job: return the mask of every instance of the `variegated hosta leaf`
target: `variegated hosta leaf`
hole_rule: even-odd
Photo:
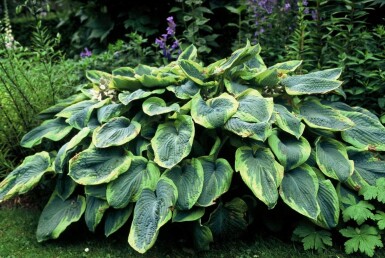
[[[180,115],[176,120],[167,122],[159,125],[154,136],[151,141],[151,146],[154,151],[155,155],[154,161],[160,166],[166,168],[171,168],[177,164],[190,153],[195,133],[195,129],[194,124],[191,117],[186,115]]]
[[[203,168],[200,162],[196,159],[193,159],[189,162],[185,162],[180,166],[177,165],[170,169],[165,171],[162,177],[166,177],[172,180],[178,190],[178,197],[176,205],[176,208],[180,210],[187,210],[191,209],[198,199],[202,192],[204,180],[204,173]]]
[[[284,167],[285,171],[290,170],[303,164],[309,158],[311,151],[311,147],[308,141],[304,137],[296,138],[291,135],[288,135],[278,131],[274,131],[272,135],[268,138],[268,142],[270,147],[279,161]]]
[[[50,157],[47,152],[43,151],[27,157],[24,159],[23,163],[10,173],[0,184],[0,203],[16,195],[25,193],[27,192],[37,185],[41,178],[46,172],[50,171]]]
[[[354,161],[354,174],[351,176],[353,177],[355,173],[358,178],[362,178],[363,181],[370,185],[376,185],[376,181],[377,179],[385,177],[385,161],[381,159],[374,153],[367,151],[360,151],[352,149],[348,149],[348,155],[350,159]],[[359,185],[359,189],[360,187],[363,185]]]
[[[278,71],[275,69],[269,69],[261,72],[256,75],[255,80],[256,85],[262,87],[272,87],[276,86],[279,82],[280,78],[278,76]]]
[[[241,176],[245,184],[251,189],[255,196],[267,205],[270,210],[276,205],[278,198],[278,191],[277,189],[282,181],[284,169],[274,158],[274,156],[268,148],[260,148],[256,150],[248,147],[237,148],[235,160],[235,169],[241,173]]]
[[[158,89],[151,91],[145,91],[141,89],[139,89],[137,90],[132,92],[126,91],[124,91],[118,95],[118,99],[123,103],[121,104],[127,105],[133,101],[136,100],[146,98],[149,96],[156,94],[162,94],[166,91],[163,89]]]
[[[335,80],[341,75],[341,69],[337,68],[338,69],[331,69],[305,74],[307,75],[300,75],[290,76],[282,80],[281,79],[281,84],[285,86],[286,92],[290,95],[318,94],[323,94],[334,90],[338,88],[342,83],[342,81]]]
[[[68,169],[68,161],[70,157],[78,148],[80,143],[87,137],[90,132],[90,130],[87,126],[80,131],[67,143],[62,146],[59,150],[56,157],[53,166],[54,164],[54,169],[56,173],[64,173],[66,172],[64,171]]]
[[[290,207],[294,210],[303,215],[312,219],[316,220],[320,212],[320,208],[317,199],[317,194],[319,187],[319,181],[316,174],[311,167],[303,163],[301,166],[294,169],[290,171],[285,172],[280,188],[279,193],[284,202]]]
[[[197,205],[205,207],[214,204],[214,201],[224,193],[227,192],[230,186],[232,178],[233,170],[231,166],[226,159],[219,159],[215,160],[210,156],[205,157],[201,157],[197,160],[202,164],[204,175],[204,179],[202,192],[197,201]]]
[[[272,127],[270,123],[271,122],[265,122],[251,123],[240,120],[242,119],[236,118],[230,118],[227,122],[224,127],[225,129],[238,135],[244,138],[246,137],[259,141],[263,141],[263,142],[269,137],[272,132]]]
[[[33,129],[23,136],[20,143],[21,146],[27,148],[31,148],[36,145],[41,143],[42,139],[45,138],[49,139],[53,141],[58,141],[64,138],[71,131],[72,127],[68,124],[61,118],[52,119],[44,121],[41,125]]]
[[[112,75],[108,73],[102,71],[94,70],[87,70],[86,73],[86,78],[92,82],[92,83],[99,84],[105,80],[106,81],[110,81],[112,77]]]
[[[193,230],[192,235],[193,233],[193,238],[194,248],[195,248],[200,251],[206,251],[210,250],[210,243],[214,242],[212,233],[209,227],[202,225],[201,225],[200,221],[196,221],[193,226]]]
[[[95,230],[97,226],[101,221],[105,211],[109,208],[108,202],[102,199],[96,198],[92,196],[88,196],[87,195],[86,200],[85,221],[88,228],[91,232],[95,232]]]
[[[178,57],[177,61],[184,60],[195,60],[197,56],[197,48],[195,46],[191,44],[186,48],[183,51]]]
[[[342,139],[347,142],[351,144],[357,148],[364,149],[372,151],[385,151],[385,128],[377,118],[375,119],[365,114],[357,112],[343,112],[343,114],[355,123],[355,126],[341,133]]]
[[[351,128],[354,126],[354,122],[345,116],[339,111],[330,107],[322,104],[317,100],[309,100],[304,102],[300,108],[300,113],[303,117],[304,120],[309,127],[316,128],[324,129],[332,131],[343,131]]]
[[[246,122],[255,122],[253,123],[262,122],[268,122],[272,115],[274,108],[273,98],[266,98],[262,97],[260,93],[256,90],[252,89],[248,89],[237,96],[237,100],[239,104],[239,106],[236,112],[233,116],[238,118]]]
[[[85,193],[88,196],[92,196],[100,199],[107,200],[106,194],[107,184],[105,183],[106,184],[94,185],[87,185],[84,187]]]
[[[98,148],[105,148],[113,146],[119,146],[124,144],[134,139],[139,133],[141,128],[140,124],[134,121],[130,121],[128,118],[122,117],[117,117],[119,118],[114,118],[109,121],[102,126],[94,130],[92,138],[93,144]]]
[[[150,97],[143,102],[142,107],[143,110],[147,115],[152,116],[164,114],[174,112],[178,112],[180,108],[180,106],[176,103],[173,104],[169,106],[168,107],[166,103],[163,99],[156,97]]]
[[[331,181],[327,179],[328,180],[319,180],[319,188],[317,194],[317,200],[320,208],[320,212],[317,218],[314,222],[318,225],[327,229],[331,229],[337,226],[339,220],[340,210],[339,203],[339,199],[336,190],[333,185]]]
[[[292,61],[281,62],[283,63],[278,63],[268,68],[270,70],[276,69],[281,73],[286,73],[295,71],[295,69],[301,65],[302,61],[303,60],[290,60]]]
[[[205,76],[204,68],[197,63],[191,60],[180,60],[178,63],[181,69],[189,79],[193,81],[197,84],[200,85],[204,85],[204,82],[207,78],[206,74]]]
[[[342,182],[346,181],[353,173],[354,169],[354,162],[351,160],[349,160],[345,146],[340,142],[334,139],[326,138],[319,137],[315,142],[316,148],[316,161],[318,166],[323,173],[327,176],[338,180]]]
[[[135,206],[133,219],[128,239],[130,246],[140,253],[145,253],[155,243],[160,227],[164,225],[172,217],[172,213],[171,209],[175,204],[178,197],[178,192],[176,187],[170,179],[166,178],[161,178],[157,185],[155,193],[151,190],[147,189],[143,190],[139,199]]]
[[[76,104],[71,105],[64,109],[56,115],[57,117],[68,118],[69,118],[75,114],[94,105],[98,103],[98,101],[96,100],[88,100],[90,99],[79,102],[75,103]]]
[[[107,237],[114,233],[122,227],[127,221],[132,213],[133,209],[133,204],[131,204],[126,207],[122,209],[111,209],[107,210],[105,217],[105,224],[104,228],[105,236]]]
[[[173,211],[172,222],[178,222],[195,221],[199,219],[203,216],[205,212],[205,208],[195,206],[188,210],[180,210],[176,209]]]
[[[86,207],[86,202],[84,196],[79,196],[75,199],[69,199],[64,201],[54,192],[53,194],[41,213],[37,228],[36,236],[39,243],[40,242],[45,241],[49,239],[56,239],[70,224],[79,220],[84,212]]]
[[[55,190],[60,198],[63,200],[65,200],[69,198],[71,196],[75,189],[77,185],[75,181],[72,180],[72,178],[65,174],[58,174],[58,176],[56,182]]]
[[[292,113],[288,111],[286,107],[283,106],[278,104],[274,104],[275,118],[275,122],[278,127],[282,130],[288,133],[293,135],[298,139],[302,134],[305,128],[305,125],[301,122],[301,118],[297,115]]]
[[[248,224],[245,218],[246,213],[248,209],[247,203],[240,198],[237,197],[232,200],[224,204],[222,203],[219,204],[216,210],[213,211],[210,215],[209,222],[208,220],[207,225],[215,237],[220,239],[233,238],[233,239],[240,235],[244,231],[246,230]]]
[[[177,78],[175,75],[169,74],[170,75],[164,74],[158,74],[157,76],[145,74],[144,75],[138,76],[136,76],[143,86],[148,88],[152,88],[161,87],[163,88],[176,83],[178,79]]]
[[[109,104],[102,107],[97,110],[97,119],[99,123],[104,123],[108,121],[113,118],[120,116],[123,112],[125,108],[122,104],[112,103],[113,104]]]
[[[131,164],[128,170],[122,174],[115,180],[109,183],[107,187],[107,200],[110,205],[115,208],[122,208],[127,207],[128,203],[137,201],[143,189],[147,188],[153,190],[155,189],[156,185],[160,176],[160,171],[154,162],[148,160],[143,157],[130,155]]]
[[[113,76],[111,80],[111,87],[114,88],[121,90],[126,90],[133,91],[138,89],[142,87],[142,83],[135,76],[135,70],[129,67],[122,67],[112,71]]]
[[[206,128],[217,128],[223,126],[236,112],[239,105],[236,99],[227,93],[220,94],[220,96],[204,101],[200,95],[197,95],[193,98],[191,108],[191,114],[195,122],[201,125]]]
[[[129,168],[131,161],[130,157],[125,152],[122,148],[116,147],[109,148],[101,149],[93,148],[87,149],[77,154],[77,155],[70,159],[69,164],[69,175],[76,183],[84,185],[96,185],[109,182],[115,179]]]
[[[57,113],[61,111],[65,108],[71,105],[87,99],[86,95],[82,93],[74,95],[62,100],[58,103],[42,111],[38,114],[38,118],[42,120],[53,119]]]
[[[195,83],[191,80],[188,80],[188,81],[180,85],[176,86],[168,86],[167,89],[168,90],[174,93],[177,98],[182,99],[190,99],[200,92],[200,87]]]
[[[228,79],[224,79],[224,83],[227,91],[230,93],[234,95],[237,95],[248,89],[249,89],[249,87],[245,85],[243,85],[237,82],[226,80]]]

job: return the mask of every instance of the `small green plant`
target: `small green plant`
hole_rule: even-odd
[[[334,228],[341,222],[339,209],[345,209],[341,217],[346,221],[356,211],[364,207],[348,208],[342,190],[344,185],[357,191],[367,185],[376,185],[374,178],[384,178],[385,162],[376,155],[385,149],[385,129],[377,117],[366,109],[349,106],[341,102],[330,102],[317,98],[318,93],[322,95],[339,89],[342,82],[337,80],[341,73],[341,69],[330,69],[302,75],[290,75],[302,61],[290,61],[267,67],[261,59],[259,45],[251,46],[248,41],[246,46],[235,51],[230,57],[205,66],[197,60],[197,50],[193,45],[186,48],[177,59],[164,67],[153,67],[141,64],[134,68],[124,67],[113,70],[112,74],[94,70],[88,71],[86,75],[90,82],[79,88],[79,92],[42,112],[40,116],[47,120],[21,138],[21,146],[28,148],[41,144],[51,147],[25,158],[24,162],[0,183],[0,200],[6,200],[16,195],[26,193],[44,179],[52,184],[52,195],[41,214],[36,234],[38,242],[57,238],[70,225],[84,216],[86,224],[91,232],[102,222],[106,237],[117,231],[133,216],[127,242],[140,253],[146,252],[154,243],[162,226],[168,222],[185,223],[198,249],[207,249],[212,241],[235,237],[246,231],[260,206],[252,205],[251,199],[272,210],[280,199],[294,211],[326,230]],[[296,233],[305,239],[306,248],[323,248],[330,245],[330,234],[301,229]],[[380,244],[370,237],[372,250]],[[344,236],[356,239],[350,232],[340,231]],[[370,227],[367,233],[373,234]],[[365,238],[359,242],[365,244]]]

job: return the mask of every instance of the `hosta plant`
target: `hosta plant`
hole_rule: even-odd
[[[357,193],[362,187],[375,186],[377,179],[385,177],[385,164],[377,153],[385,150],[385,129],[376,116],[364,109],[337,102],[328,102],[322,97],[328,93],[341,94],[340,69],[332,69],[294,76],[293,71],[300,65],[301,61],[291,61],[267,67],[259,56],[260,46],[247,44],[229,57],[204,67],[197,59],[195,46],[185,48],[177,60],[164,67],[152,67],[140,64],[136,68],[123,67],[108,73],[100,71],[88,71],[87,76],[91,83],[80,86],[78,93],[41,113],[40,117],[46,121],[22,137],[21,145],[30,148],[49,141],[54,148],[31,155],[0,184],[0,201],[28,191],[43,179],[52,181],[53,193],[42,212],[37,231],[38,242],[56,238],[72,223],[82,218],[91,231],[103,226],[106,237],[113,233],[129,222],[128,242],[137,252],[144,253],[153,245],[162,226],[171,221],[188,225],[197,249],[207,249],[213,240],[234,236],[245,230],[260,207],[274,208],[279,199],[290,208],[324,229],[335,228],[339,222],[345,192],[341,190],[350,188]]]

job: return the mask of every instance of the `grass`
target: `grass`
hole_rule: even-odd
[[[283,242],[276,238],[271,237],[253,236],[246,239],[240,239],[222,244],[217,244],[213,245],[211,250],[206,252],[196,253],[192,247],[188,246],[186,241],[170,236],[173,231],[166,228],[161,229],[160,235],[155,245],[145,255],[140,255],[127,244],[128,226],[123,230],[107,239],[100,231],[95,234],[88,231],[82,223],[78,223],[72,226],[57,239],[38,244],[35,237],[35,233],[40,213],[40,209],[33,206],[17,205],[4,205],[0,207],[0,258],[7,258],[21,257],[26,258],[41,258],[50,257],[61,258],[86,257],[99,258],[114,257],[145,257],[180,258],[184,257],[221,258],[233,257],[246,258],[260,258],[264,257],[268,258],[311,257],[334,257],[338,258],[349,257],[340,250],[328,250],[323,254],[319,254],[308,251],[303,251],[302,247],[296,244]],[[88,252],[84,251],[88,248]]]

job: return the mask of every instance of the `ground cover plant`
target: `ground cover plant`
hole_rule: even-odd
[[[344,239],[346,253],[361,252],[373,257],[375,247],[382,247],[383,213],[381,209],[385,162],[381,158],[380,152],[385,150],[385,129],[375,115],[363,108],[349,106],[341,102],[329,102],[321,98],[328,93],[341,94],[340,68],[331,69],[300,75],[292,74],[302,61],[290,61],[267,67],[260,56],[260,46],[248,43],[229,57],[205,66],[197,59],[197,49],[192,45],[185,49],[176,61],[161,67],[153,67],[142,64],[135,67],[122,67],[109,72],[90,70],[86,75],[90,82],[81,86],[75,94],[39,114],[46,121],[22,137],[21,145],[29,149],[41,144],[45,149],[30,156],[0,183],[0,201],[28,192],[40,182],[53,192],[40,217],[36,234],[38,242],[57,238],[71,224],[83,218],[90,232],[104,226],[104,235],[109,236],[128,223],[131,229],[127,233],[129,245],[141,254],[153,247],[161,228],[168,222],[183,223],[198,250],[207,250],[211,243],[240,235],[260,219],[261,212],[267,214],[283,207],[297,213],[312,225],[301,222],[294,231],[294,239],[303,241],[305,249],[323,250],[335,240]],[[332,236],[330,232],[340,232],[339,238]]]

